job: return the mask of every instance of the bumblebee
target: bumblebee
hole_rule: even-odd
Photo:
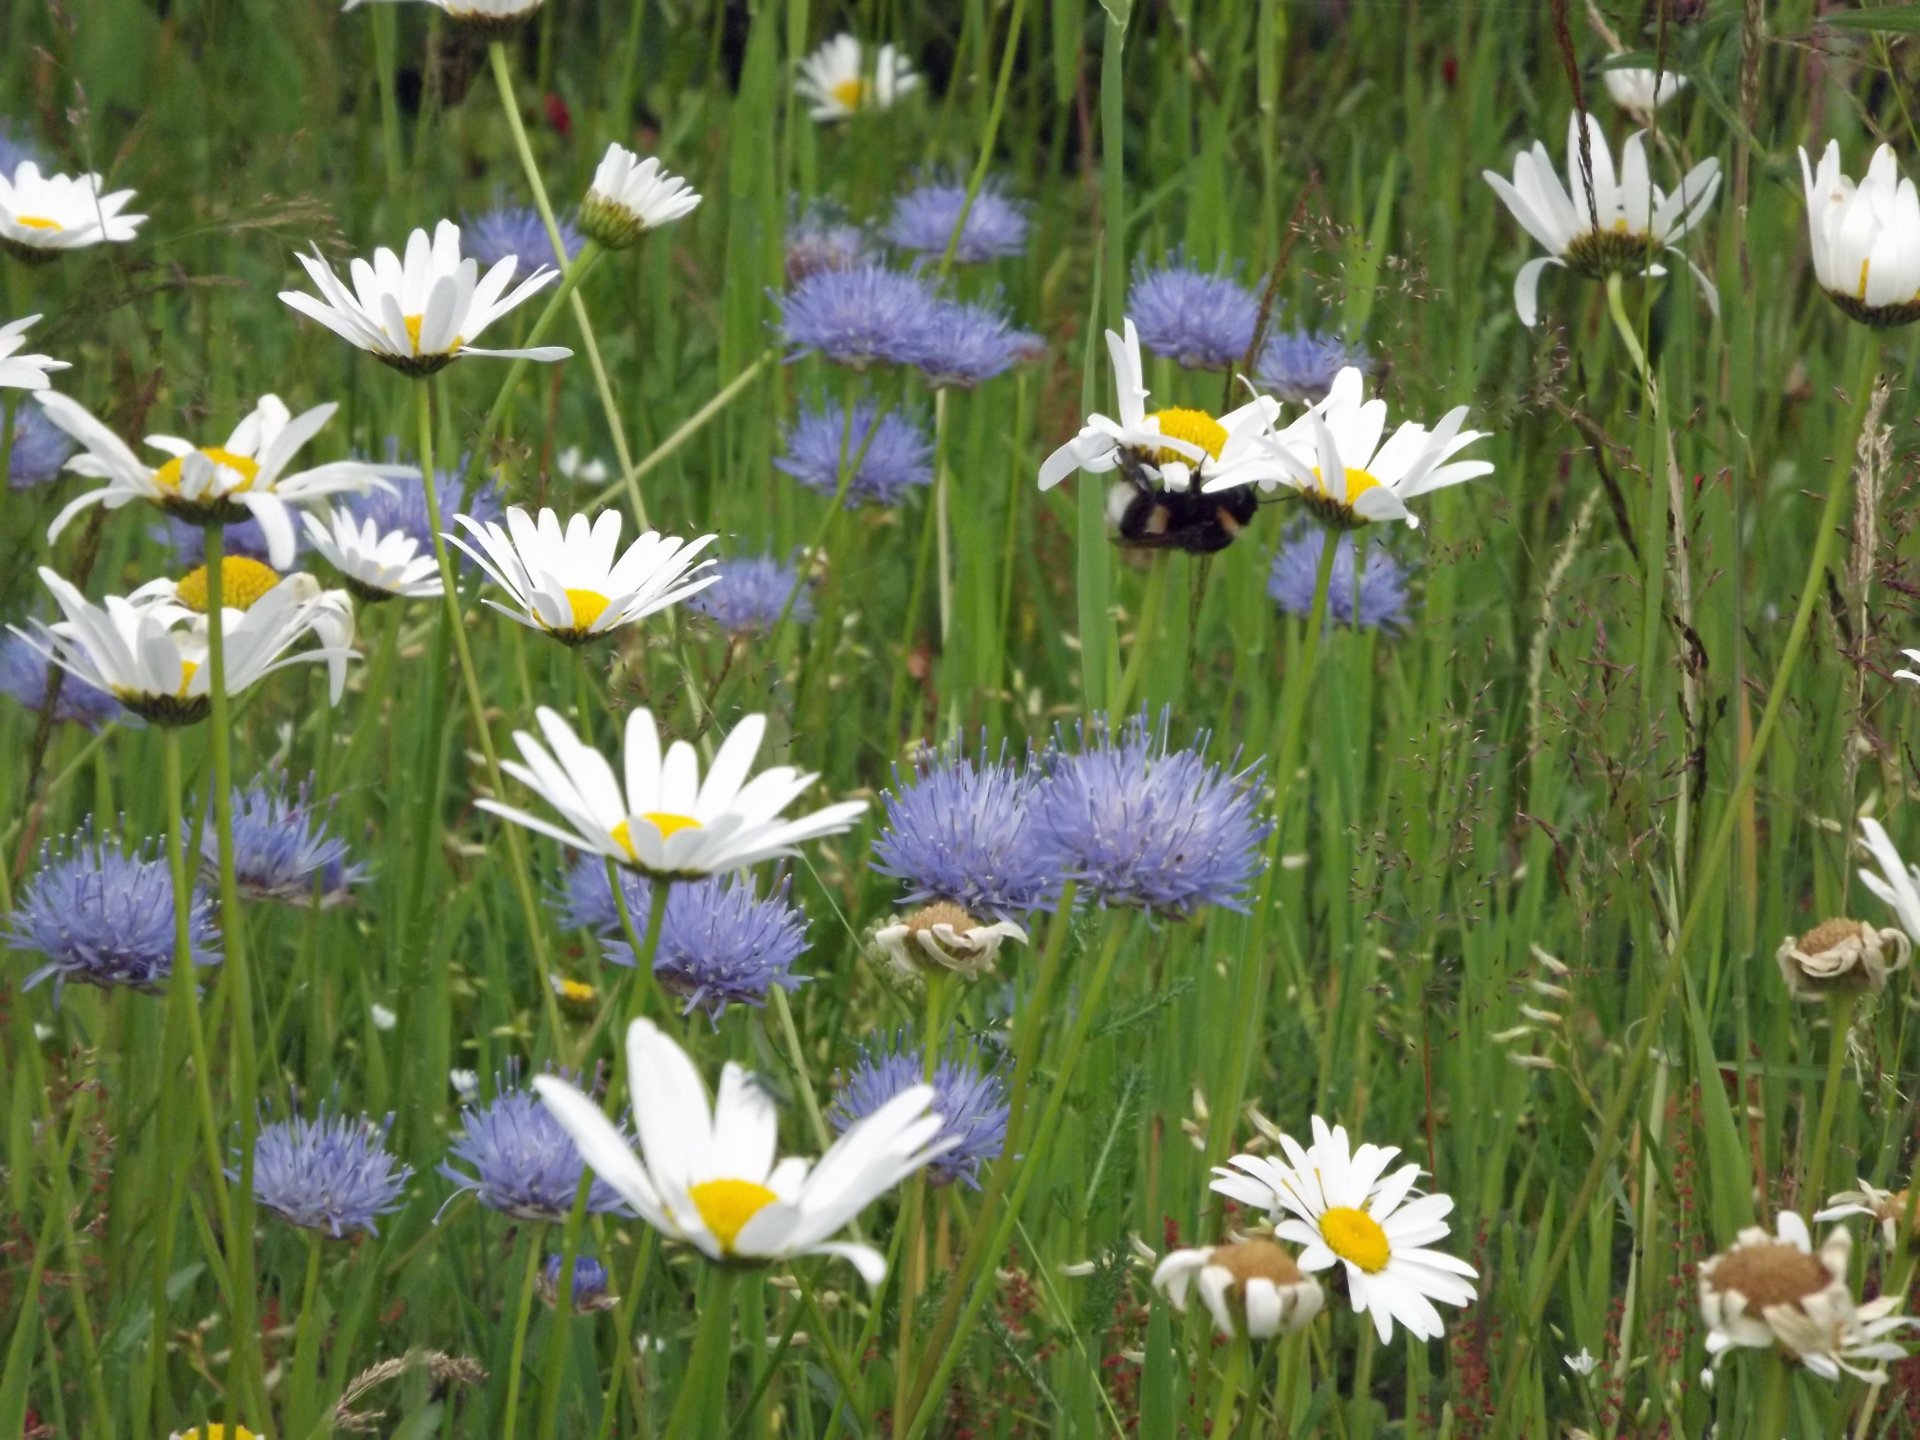
[[[1251,522],[1260,504],[1255,486],[1250,484],[1208,494],[1197,489],[1171,490],[1161,487],[1148,469],[1128,461],[1119,466],[1123,478],[1114,484],[1108,496],[1108,514],[1116,545],[1136,549],[1176,549],[1203,556],[1223,551]]]

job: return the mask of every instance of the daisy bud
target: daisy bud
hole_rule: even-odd
[[[1788,937],[1775,954],[1788,990],[1797,998],[1810,1003],[1832,995],[1883,992],[1889,975],[1909,962],[1912,942],[1897,928],[1877,929],[1866,923],[1844,918],[1831,918],[1797,938]]]
[[[1026,930],[1009,920],[991,924],[979,921],[958,905],[940,900],[875,931],[873,939],[883,958],[896,973],[908,978],[930,968],[944,969],[971,981],[993,971],[1000,946],[1006,938],[1026,943]]]
[[[616,250],[633,246],[645,232],[684,217],[699,205],[701,198],[683,179],[667,173],[656,158],[641,159],[639,155],[614,142],[601,161],[580,211],[579,226],[592,239],[607,249]]]
[[[1172,1251],[1163,1259],[1153,1275],[1153,1285],[1164,1292],[1175,1308],[1185,1312],[1188,1291],[1195,1281],[1220,1333],[1230,1338],[1240,1334],[1258,1340],[1296,1332],[1311,1322],[1324,1306],[1324,1292],[1318,1281],[1301,1271],[1293,1256],[1271,1240],[1255,1239],[1220,1246]]]

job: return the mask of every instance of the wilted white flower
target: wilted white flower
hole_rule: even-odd
[[[950,902],[939,900],[874,931],[873,940],[891,967],[904,976],[918,975],[930,968],[951,971],[971,980],[993,971],[1001,945],[1009,938],[1024,944],[1028,938],[1025,929],[1009,920],[990,924],[976,919],[963,908]]]
[[[1151,1280],[1180,1311],[1186,1309],[1189,1288],[1197,1287],[1221,1335],[1230,1338],[1240,1334],[1258,1340],[1295,1332],[1310,1323],[1324,1307],[1325,1294],[1317,1280],[1303,1272],[1292,1255],[1270,1240],[1254,1239],[1215,1246],[1171,1251],[1160,1263]]]
[[[1800,936],[1785,939],[1775,955],[1790,992],[1803,1001],[1816,1001],[1835,994],[1883,991],[1890,973],[1903,967],[1910,959],[1911,943],[1903,931],[1892,927],[1877,929],[1865,922],[1833,917]]]

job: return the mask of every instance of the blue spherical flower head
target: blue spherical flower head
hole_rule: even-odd
[[[570,1213],[585,1164],[572,1138],[530,1088],[515,1088],[511,1075],[504,1084],[496,1075],[496,1097],[489,1105],[462,1108],[464,1135],[449,1148],[449,1160],[438,1165],[438,1172],[489,1209],[523,1220],[563,1223]],[[597,1176],[590,1184],[587,1201],[588,1213],[631,1213],[616,1191]],[[454,1167],[456,1161],[471,1167],[471,1172]]]
[[[1034,792],[1033,822],[1038,842],[1058,873],[1075,878],[1083,891],[1099,901],[1184,917],[1209,904],[1244,910],[1247,890],[1263,865],[1261,846],[1273,826],[1258,810],[1257,766],[1235,773],[1204,758],[1205,733],[1189,748],[1170,747],[1165,713],[1156,727],[1143,712],[1127,721],[1117,737],[1103,721],[1081,729],[1071,750],[1060,736],[1044,758],[1046,773]]]
[[[932,176],[897,197],[886,230],[887,239],[897,248],[930,256],[944,256],[957,227],[961,229],[953,258],[960,263],[977,263],[1020,254],[1025,248],[1030,223],[1025,204],[1009,197],[999,182],[989,178],[974,197],[971,207],[966,207],[967,183],[950,178]],[[963,207],[967,211],[963,228],[960,223]]]
[[[1016,328],[1006,314],[992,306],[943,300],[923,334],[923,343],[913,362],[935,386],[971,388],[1001,374],[1016,364],[1044,354],[1044,341],[1034,333]]]
[[[17,407],[7,476],[10,489],[24,490],[46,485],[58,479],[65,464],[78,449],[78,442],[52,421],[38,404],[23,404]],[[4,157],[0,155],[0,172],[11,173],[4,164]]]
[[[791,971],[806,947],[806,918],[789,901],[789,884],[785,880],[765,899],[758,898],[751,878],[734,877],[671,885],[653,972],[663,989],[684,1001],[684,1014],[702,1009],[714,1022],[732,1003],[760,1007],[771,989],[795,990],[807,979]],[[641,876],[622,870],[621,879],[636,933],[644,934],[650,914],[652,888]],[[605,941],[605,957],[614,964],[633,966],[634,954],[617,922]]]
[[[774,462],[776,468],[793,477],[809,490],[830,497],[838,493],[842,464],[854,467],[844,503],[850,508],[865,504],[897,506],[910,488],[929,484],[933,476],[933,442],[916,420],[894,409],[876,418],[876,404],[865,399],[854,406],[850,431],[844,407],[828,404],[802,413],[785,434],[786,453]]]
[[[1407,606],[1407,584],[1404,570],[1381,545],[1370,546],[1361,565],[1357,594],[1355,583],[1354,539],[1351,533],[1340,535],[1330,571],[1325,613],[1329,621],[1350,625],[1357,623],[1362,628],[1396,632],[1404,626]],[[1328,537],[1324,527],[1313,525],[1300,530],[1285,541],[1275,555],[1266,590],[1284,613],[1310,616],[1320,567]]]
[[[543,221],[535,207],[500,205],[484,212],[463,217],[460,240],[463,253],[477,260],[483,272],[510,256],[517,260],[515,275],[530,275],[542,265],[564,267],[582,248],[583,238],[570,211],[555,216],[565,253],[557,255]]]
[[[814,609],[810,594],[802,587],[795,567],[770,555],[721,559],[718,580],[687,599],[686,607],[711,619],[730,635],[762,634],[771,630],[792,598],[790,622],[803,624],[813,619]]]
[[[96,839],[89,825],[75,834],[62,854],[43,846],[40,868],[6,920],[5,939],[12,949],[41,956],[45,963],[24,980],[23,990],[52,976],[57,994],[69,983],[85,983],[104,989],[122,985],[149,992],[164,987],[172,973],[175,945],[174,889],[168,864],[149,843],[129,853],[116,838]],[[216,965],[220,938],[211,902],[196,892],[190,903],[188,930],[191,957],[196,965]]]
[[[366,1117],[331,1114],[323,1101],[311,1121],[293,1113],[287,1120],[262,1125],[256,1137],[253,1180],[257,1204],[290,1224],[339,1238],[356,1229],[377,1235],[377,1217],[397,1210],[411,1168],[399,1162],[385,1146],[394,1117],[376,1123]],[[229,1179],[238,1179],[238,1170],[228,1170]]]
[[[1259,313],[1259,300],[1232,276],[1204,273],[1175,251],[1157,268],[1136,264],[1126,305],[1144,347],[1189,369],[1225,369],[1242,363],[1252,344]]]
[[[984,749],[975,757],[957,753],[926,759],[907,777],[895,768],[891,789],[882,797],[886,824],[873,845],[876,871],[903,881],[906,902],[952,902],[974,917],[1011,921],[1056,902],[1061,880],[1049,856],[1037,845],[1031,817],[1037,778],[1005,757],[989,759]]]
[[[911,363],[925,341],[925,332],[934,317],[939,302],[930,284],[923,277],[869,261],[850,269],[826,269],[808,275],[783,296],[774,297],[782,315],[779,323],[784,339],[799,352],[818,351],[832,361],[859,368],[878,363]]]
[[[789,224],[784,238],[786,279],[789,286],[796,286],[808,277],[824,271],[855,269],[869,259],[869,242],[865,231],[846,220],[840,211],[828,205],[816,204],[803,211]]]
[[[930,1185],[943,1186],[960,1181],[976,1188],[980,1168],[1000,1156],[1005,1147],[1009,1108],[1004,1084],[997,1070],[983,1067],[976,1053],[948,1053],[937,1058],[930,1082],[935,1092],[932,1112],[940,1117],[941,1127],[931,1143],[950,1147],[924,1169]],[[846,1076],[828,1118],[842,1133],[906,1090],[927,1082],[926,1052],[899,1033],[863,1050],[857,1064]]]
[[[1257,384],[1288,403],[1314,405],[1326,399],[1336,375],[1345,367],[1355,367],[1367,375],[1372,369],[1372,360],[1363,347],[1349,344],[1337,335],[1307,330],[1288,330],[1270,335],[1254,368]]]
[[[121,707],[113,695],[50,663],[43,652],[21,635],[9,633],[0,636],[0,690],[29,711],[41,712],[46,698],[51,673],[60,679],[53,711],[55,721],[77,724],[95,731],[113,720],[137,728],[142,722]]]
[[[328,823],[335,801],[316,808],[311,802],[312,776],[289,794],[284,775],[269,773],[244,790],[236,786],[232,792],[233,844],[239,890],[252,898],[298,904],[336,905],[350,898],[352,886],[367,876],[365,866],[347,863],[347,843],[330,833]],[[212,824],[202,827],[202,874],[214,878],[218,873],[218,837]]]
[[[609,1293],[610,1278],[604,1266],[592,1256],[576,1255],[570,1299],[573,1314],[583,1314],[612,1308],[620,1298]],[[564,1254],[553,1254],[548,1259],[540,1275],[537,1287],[543,1303],[552,1309],[558,1306]]]
[[[169,517],[161,524],[150,527],[149,536],[168,545],[183,569],[195,568],[205,563],[205,529],[199,525]],[[223,556],[249,559],[264,565],[269,565],[269,546],[264,532],[257,521],[249,519],[223,527]],[[297,557],[306,547],[303,527],[296,527],[295,552]]]

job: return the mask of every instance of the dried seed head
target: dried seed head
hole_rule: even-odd
[[[1789,991],[1798,998],[1810,1002],[1835,995],[1883,992],[1890,974],[1904,966],[1910,958],[1911,944],[1904,932],[1896,928],[1879,929],[1860,921],[1844,918],[1828,919],[1796,939],[1791,937],[1782,943],[1776,957]]]

